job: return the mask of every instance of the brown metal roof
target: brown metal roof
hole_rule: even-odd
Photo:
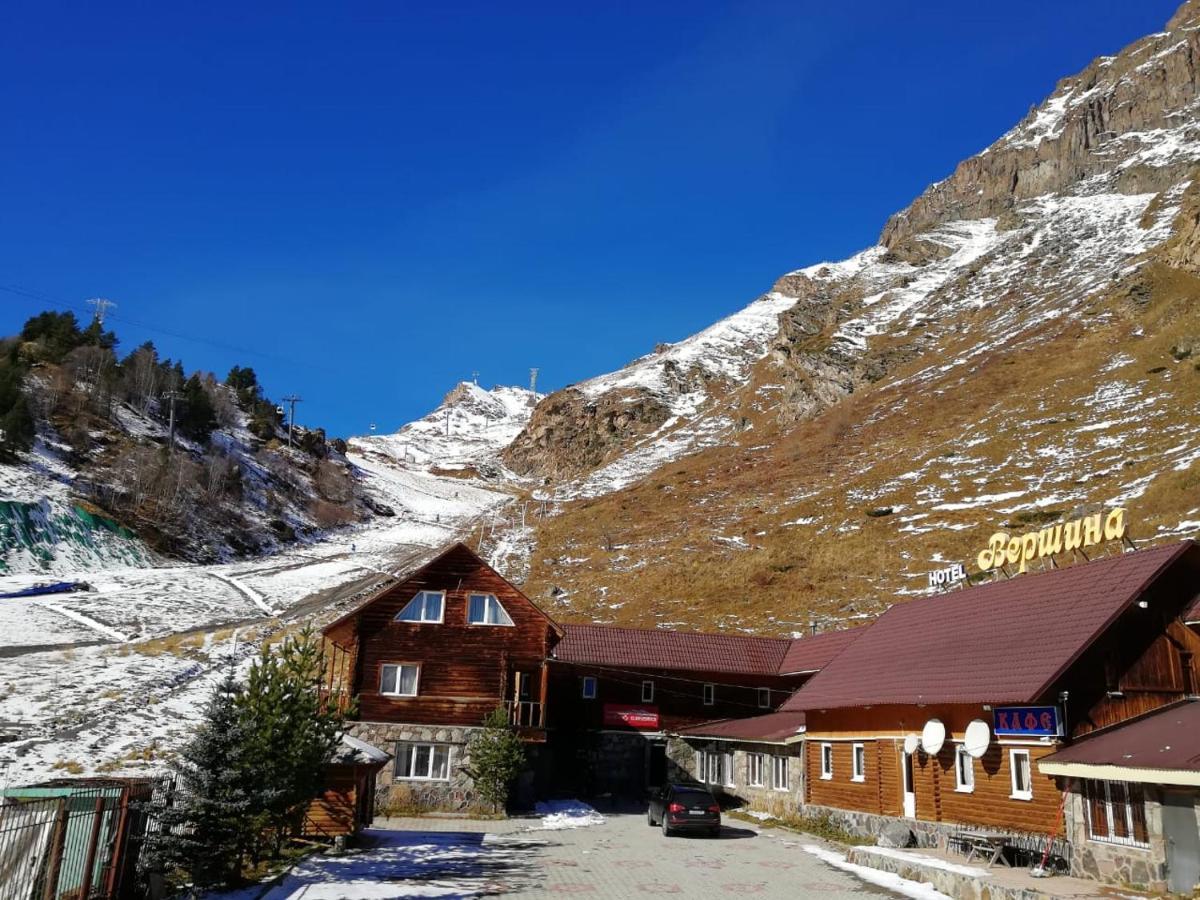
[[[1200,551],[1191,540],[1038,573],[894,605],[806,683],[781,709],[794,711],[866,705],[933,703],[1020,703],[1037,701],[1053,682],[1165,569],[1190,554],[1191,565],[1200,571]]]
[[[864,625],[853,628],[837,631],[833,631],[791,641],[779,669],[779,674],[793,674],[815,672],[823,668],[845,648],[864,632],[868,625]]]
[[[1097,733],[1042,759],[1039,763],[1056,764],[1077,764],[1129,768],[1200,772],[1200,701],[1190,701],[1151,714],[1143,718]]]
[[[554,658],[570,663],[629,668],[648,668],[762,675],[777,675],[790,645],[790,639],[782,638],[672,631],[657,629],[639,629],[587,624],[564,624],[564,635],[554,650]]]
[[[678,732],[682,737],[705,738],[771,743],[784,743],[787,739],[796,737],[800,729],[805,725],[805,712],[775,712],[750,718],[719,720],[683,729]]]

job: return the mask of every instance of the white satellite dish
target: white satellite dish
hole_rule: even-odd
[[[939,719],[931,719],[924,726],[921,737],[921,745],[925,752],[931,755],[936,755],[944,744],[946,733],[945,727]]]
[[[991,734],[988,724],[984,720],[976,719],[970,722],[966,729],[963,745],[967,753],[973,758],[981,758],[986,752],[990,744]]]
[[[920,739],[916,734],[908,734],[904,740],[904,752],[910,755],[916,752],[918,748]]]

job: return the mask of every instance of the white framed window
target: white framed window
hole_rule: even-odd
[[[417,696],[420,668],[419,664],[398,663],[381,665],[380,685],[379,692],[384,695],[406,697]]]
[[[965,745],[956,745],[955,753],[956,791],[970,793],[974,791],[974,759],[967,751]]]
[[[470,594],[468,598],[468,623],[475,625],[512,626],[515,624],[494,594]]]
[[[1144,790],[1142,784],[1121,782],[1085,780],[1083,784],[1083,795],[1088,821],[1088,836],[1090,840],[1136,847],[1149,847],[1145,810]]]
[[[750,753],[747,758],[747,782],[749,786],[758,787],[764,787],[765,754],[759,753]]]
[[[703,780],[710,784],[724,784],[724,754],[711,751],[709,751],[704,754]]]
[[[597,695],[597,679],[593,676],[584,676],[582,680],[582,699],[595,699]]]
[[[859,782],[865,782],[865,771],[866,767],[865,752],[865,745],[862,743],[854,743],[852,746],[852,781]]]
[[[723,766],[724,784],[728,787],[736,787],[734,759],[734,755],[731,751],[723,754]]]
[[[402,743],[396,744],[395,774],[397,779],[408,780],[449,781],[451,748],[448,744]]]
[[[833,776],[833,745],[830,743],[822,743],[820,746],[820,778],[824,780],[830,780]]]
[[[420,623],[442,623],[443,619],[445,593],[438,591],[420,591],[395,617],[396,621]]]
[[[703,684],[703,704],[706,706],[712,706],[715,702],[715,684]]]
[[[789,790],[789,756],[777,755],[772,757],[772,788],[777,791],[785,791]]]
[[[653,680],[642,680],[641,701],[644,703],[650,703],[654,701],[655,685]]]
[[[761,708],[769,708],[771,704],[771,692],[769,688],[760,687],[757,692],[758,698],[758,706]]]
[[[1011,749],[1010,754],[1010,768],[1012,792],[1010,796],[1012,799],[1027,800],[1032,800],[1032,788],[1030,755],[1028,750],[1020,749]]]

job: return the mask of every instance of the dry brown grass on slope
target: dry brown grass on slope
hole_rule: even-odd
[[[1132,306],[1123,294],[1093,302],[1088,314],[1063,325],[1048,324],[1015,346],[983,356],[970,370],[955,369],[917,388],[903,381],[920,366],[898,371],[888,383],[852,396],[828,413],[784,431],[764,411],[738,443],[672,463],[634,486],[601,498],[568,504],[561,514],[538,524],[538,545],[526,589],[559,619],[751,629],[776,633],[802,629],[810,618],[834,620],[881,609],[901,592],[918,592],[938,558],[969,563],[996,525],[1030,525],[1083,505],[1111,502],[1124,484],[1154,475],[1143,495],[1130,500],[1134,537],[1153,538],[1161,526],[1175,526],[1199,505],[1197,465],[1178,471],[1162,462],[1184,434],[1200,431],[1200,371],[1171,359],[1170,348],[1190,334],[1200,336],[1200,315],[1188,298],[1198,290],[1195,278],[1154,267],[1142,275],[1156,300],[1146,306]],[[1095,392],[1115,383],[1152,399],[1121,428],[1105,427]],[[955,509],[952,504],[1017,493],[1022,496]],[[1131,358],[1126,365],[1101,373],[1120,352]],[[971,338],[952,341],[945,355],[967,348]],[[872,519],[869,510],[893,506],[894,514]],[[1058,495],[1070,498],[1041,508],[1034,502]],[[550,599],[555,586],[568,592],[561,603]],[[811,525],[786,525],[797,520],[814,519]]]

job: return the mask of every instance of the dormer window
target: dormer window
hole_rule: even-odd
[[[396,621],[419,623],[439,623],[443,621],[444,600],[445,596],[444,592],[434,591],[421,591],[395,616]]]
[[[470,594],[468,605],[468,623],[475,625],[489,625],[512,626],[514,623],[495,595],[489,594]]]

